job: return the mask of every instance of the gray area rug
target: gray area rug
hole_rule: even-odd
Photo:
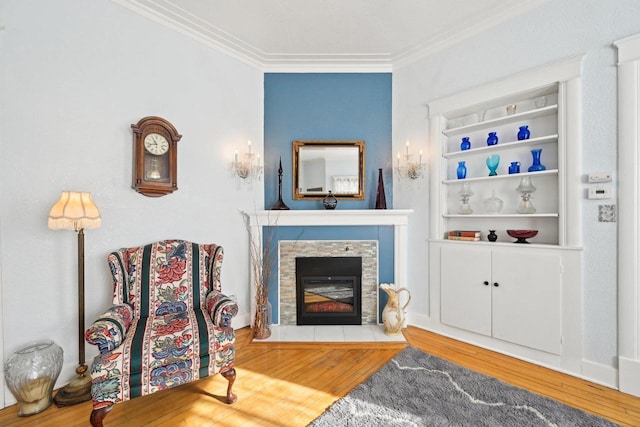
[[[540,396],[454,364],[409,346],[345,397],[337,401],[309,425],[314,427],[361,426],[509,426],[616,426],[616,424],[547,398]]]

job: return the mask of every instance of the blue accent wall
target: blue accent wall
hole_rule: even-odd
[[[392,81],[390,73],[319,73],[266,73],[264,79],[264,152],[265,208],[269,209],[278,199],[278,165],[281,157],[283,169],[282,196],[286,205],[292,209],[323,209],[321,200],[293,200],[292,179],[292,141],[297,140],[364,140],[366,152],[365,165],[365,200],[339,200],[337,209],[369,209],[375,207],[375,203],[379,168],[383,168],[383,177],[385,181],[385,194],[388,208],[392,207],[392,188],[391,184],[392,144],[391,108],[392,104]]]
[[[305,210],[324,209],[321,200],[293,200],[292,179],[292,144],[294,140],[365,140],[365,200],[339,200],[337,209],[374,209],[378,182],[378,169],[383,168],[387,206],[390,210],[393,206],[392,181],[392,134],[391,119],[392,97],[392,75],[387,73],[268,73],[264,77],[264,151],[265,209],[269,209],[278,199],[278,170],[280,158],[283,166],[282,197],[284,202],[291,210]],[[381,283],[392,282],[394,277],[393,227],[336,226],[332,227],[278,227],[275,240],[379,240],[379,279]],[[269,299],[272,305],[274,322],[278,317],[277,288],[277,270],[271,276]],[[386,302],[386,294],[380,291],[381,308]]]

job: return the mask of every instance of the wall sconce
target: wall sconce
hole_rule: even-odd
[[[234,160],[232,164],[232,170],[234,174],[240,178],[249,182],[253,179],[260,180],[263,171],[263,167],[260,161],[260,154],[254,153],[252,151],[251,141],[248,141],[248,151],[240,156],[237,149],[234,154]]]
[[[402,156],[399,152],[397,156],[396,174],[401,178],[408,178],[413,180],[424,177],[424,169],[426,168],[426,164],[422,162],[422,151],[420,150],[417,162],[414,159],[414,155],[409,153],[409,140],[406,143],[406,153]]]

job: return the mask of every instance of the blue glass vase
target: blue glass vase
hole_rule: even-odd
[[[524,125],[519,127],[519,131],[517,135],[517,139],[520,140],[525,140],[529,139],[530,135],[530,132],[528,128],[528,125]]]
[[[460,149],[463,151],[468,150],[471,148],[471,144],[469,138],[470,137],[463,137],[461,142]]]
[[[465,163],[465,161],[460,161],[458,162],[457,173],[457,178],[459,179],[463,179],[466,177],[467,169]]]
[[[511,165],[510,165],[508,170],[509,174],[515,174],[520,173],[520,162],[511,162]]]
[[[532,149],[531,152],[533,158],[533,162],[531,166],[528,168],[528,172],[531,172],[542,171],[546,170],[546,166],[542,165],[541,162],[541,155],[542,149]]]
[[[498,137],[496,133],[497,132],[490,132],[488,135],[487,141],[487,145],[491,146],[492,145],[496,145],[498,142]]]
[[[487,167],[488,167],[490,172],[488,176],[496,176],[497,174],[496,170],[499,164],[500,160],[500,156],[493,154],[495,155],[490,155],[486,160]]]

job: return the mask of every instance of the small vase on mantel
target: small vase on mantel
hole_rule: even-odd
[[[336,208],[338,202],[336,197],[332,194],[332,191],[329,191],[327,196],[323,199],[323,204],[326,210],[332,210]]]
[[[377,189],[375,209],[387,209],[385,192],[384,187],[384,183],[383,179],[382,168],[379,168],[378,186]]]

